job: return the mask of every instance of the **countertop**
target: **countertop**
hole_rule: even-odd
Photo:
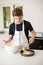
[[[34,56],[26,57],[21,55],[20,53],[10,54],[7,53],[4,48],[0,48],[0,65],[43,65],[43,50],[33,50],[35,51],[35,55]]]
[[[7,38],[8,34],[7,33],[5,34],[1,34],[0,37],[0,65],[43,65],[43,50],[35,50],[34,48],[35,54],[34,56],[27,57],[21,56],[21,54],[20,53],[12,54],[8,54],[5,50],[3,46],[3,40]]]

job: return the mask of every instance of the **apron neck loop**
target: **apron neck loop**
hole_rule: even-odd
[[[23,25],[22,29],[24,32],[24,22],[23,20]]]

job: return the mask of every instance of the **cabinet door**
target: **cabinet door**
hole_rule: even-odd
[[[29,45],[30,49],[43,49],[43,40],[35,39],[34,43],[32,44],[30,44],[30,47]]]

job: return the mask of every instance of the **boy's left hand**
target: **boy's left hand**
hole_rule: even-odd
[[[34,41],[34,38],[30,37],[32,38],[29,38],[29,42],[31,45]]]

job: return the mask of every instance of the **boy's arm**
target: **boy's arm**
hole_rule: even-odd
[[[3,43],[7,43],[11,41],[13,37],[13,35],[9,35],[7,39],[3,41],[5,42]]]
[[[34,39],[36,35],[36,33],[33,29],[31,32],[32,34],[31,38],[29,40],[30,44],[34,42]]]

